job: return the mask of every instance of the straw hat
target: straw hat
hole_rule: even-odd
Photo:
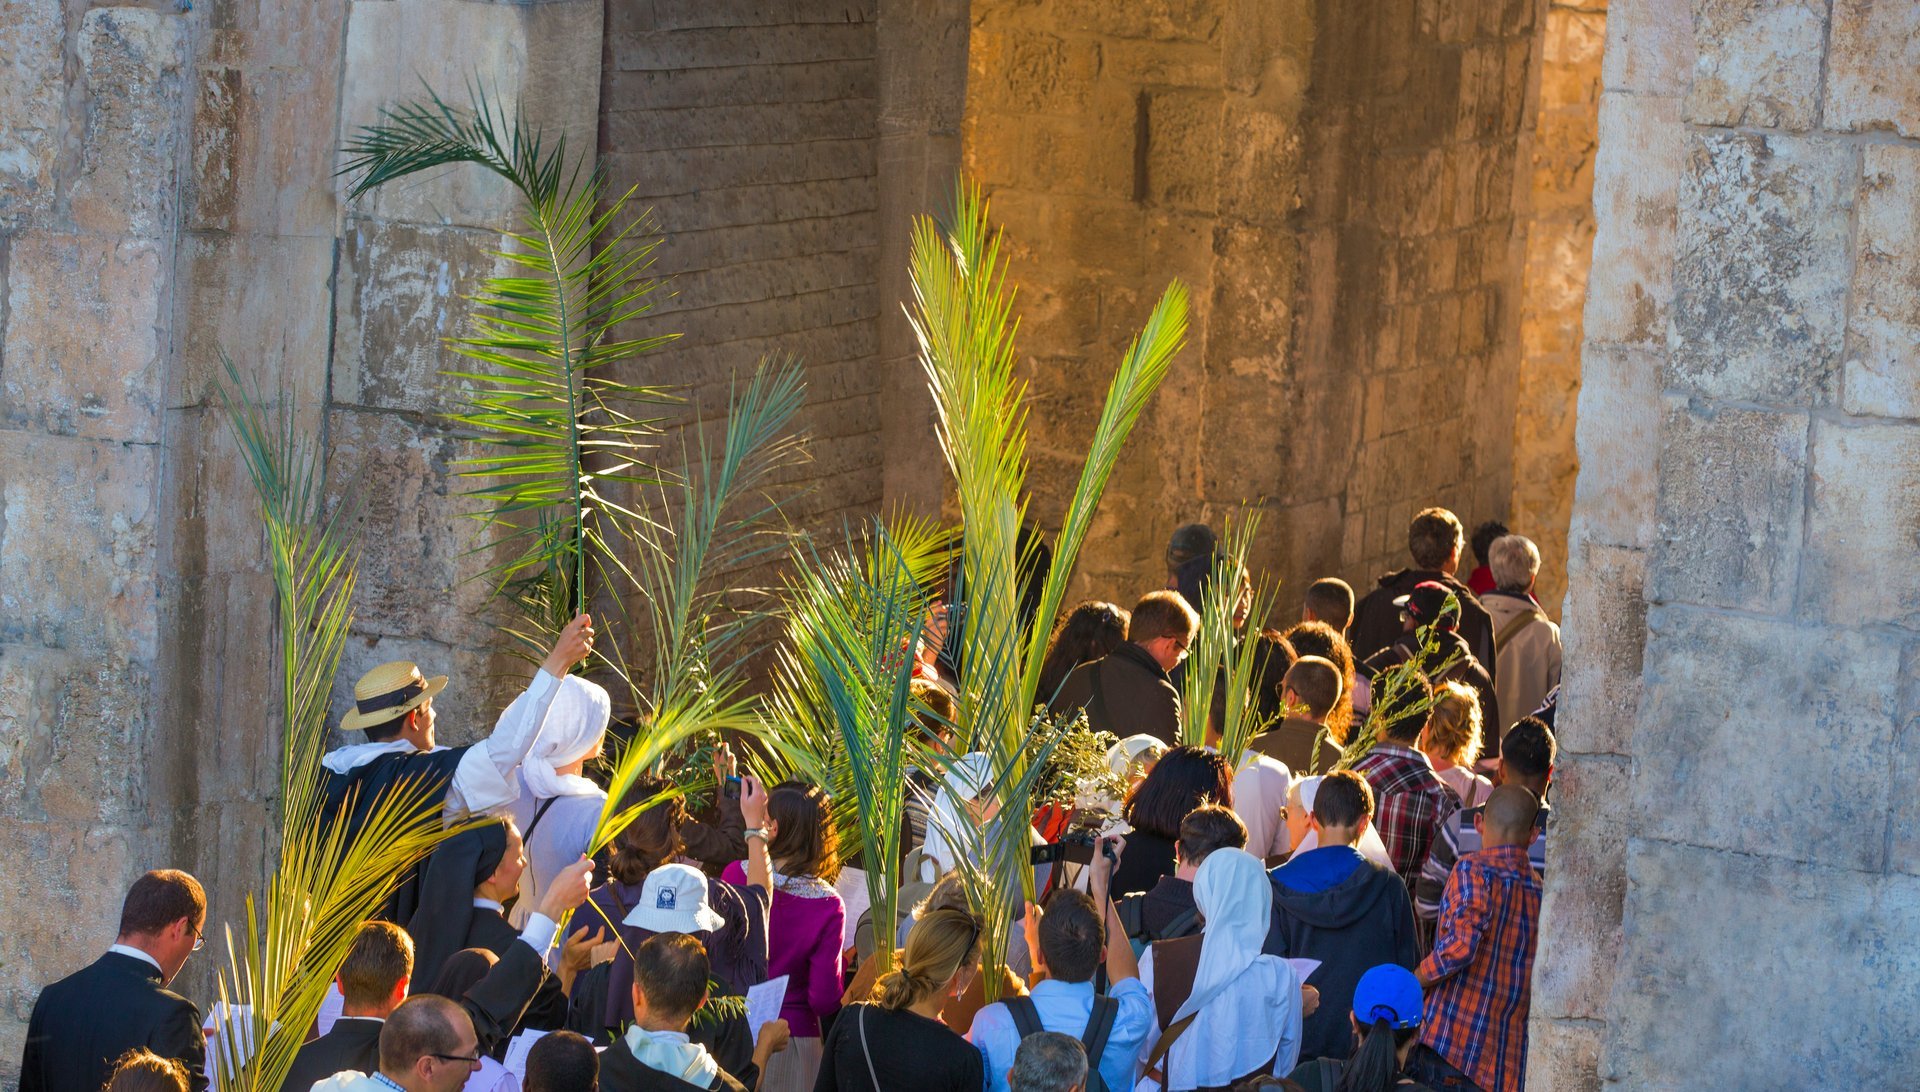
[[[342,717],[341,730],[364,730],[392,721],[421,706],[442,690],[448,681],[447,675],[425,678],[415,663],[396,661],[379,665],[364,674],[354,687],[355,709]]]

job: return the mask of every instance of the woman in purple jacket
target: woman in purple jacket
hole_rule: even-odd
[[[812,1092],[822,1057],[822,1023],[838,1011],[843,991],[842,958],[845,936],[845,907],[833,884],[841,868],[827,798],[818,787],[788,781],[772,788],[767,802],[774,889],[769,924],[768,979],[789,976],[780,1016],[788,1022],[792,1038],[790,1046],[769,1062],[758,1092]],[[723,872],[723,878],[736,884],[745,880],[744,865],[735,862]],[[748,828],[747,838],[769,837],[764,828]]]

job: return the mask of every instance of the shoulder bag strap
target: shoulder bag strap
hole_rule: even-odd
[[[1176,939],[1192,935],[1199,921],[1199,914],[1196,906],[1183,911],[1167,924],[1164,936],[1156,939]]]
[[[856,1020],[861,1042],[862,1051],[868,1070],[874,1092],[880,1092],[880,1084],[870,1051],[864,1019],[868,1006],[861,1005]]]
[[[521,833],[523,843],[530,841],[534,832],[547,812],[559,797],[555,796],[541,800],[525,831]]]
[[[1524,615],[1518,616],[1497,633],[1494,638],[1493,647],[1496,658],[1519,632],[1538,622],[1548,621],[1546,617],[1539,609],[1534,608]]]
[[[1021,1038],[1045,1030],[1031,997],[1021,993],[1003,1000]]]
[[[1157,1040],[1147,1060],[1145,1075],[1156,1081],[1164,1091],[1169,1087],[1164,1067],[1164,1060],[1173,1043],[1184,1033],[1197,1017],[1197,1012],[1180,1019],[1165,1030]]]

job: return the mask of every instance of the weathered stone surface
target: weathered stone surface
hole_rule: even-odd
[[[1530,1025],[1526,1087],[1537,1092],[1598,1092],[1602,1086],[1599,1068],[1602,1049],[1602,1026],[1588,1022],[1541,1019]]]
[[[566,0],[529,7],[450,0],[361,0],[353,4],[345,38],[345,63],[355,78],[343,81],[339,140],[349,145],[362,127],[377,122],[382,109],[423,98],[428,87],[456,105],[466,105],[467,89],[477,73],[484,74],[484,92],[497,113],[521,110],[549,141],[564,137],[572,148],[591,148],[595,144],[597,95],[576,90],[576,74],[600,69],[601,5],[590,0]],[[369,218],[499,229],[514,222],[519,202],[507,181],[481,168],[465,165],[415,175],[387,185],[354,201],[352,212]],[[394,42],[408,42],[413,65],[391,64]]]
[[[1813,126],[1818,108],[1826,5],[1808,0],[1710,0],[1693,4],[1693,37],[1713,45],[1695,52],[1692,83],[1685,107],[1688,121],[1721,126],[1750,126],[1801,131]]]
[[[228,381],[222,354],[266,397],[290,396],[305,412],[316,415],[326,395],[330,303],[334,287],[334,239],[299,236],[232,235],[208,233],[183,236],[179,256],[184,283],[178,324],[181,359],[169,378],[168,404],[171,408],[213,403],[213,383]],[[309,423],[317,429],[317,415]]]
[[[8,29],[0,48],[0,116],[7,120],[0,132],[0,229],[12,229],[49,206],[52,196],[55,164],[65,123],[62,113],[63,88],[62,71],[63,23],[61,6],[41,0],[8,0],[0,5],[0,25]]]
[[[1551,940],[1540,945],[1536,955],[1531,1014],[1546,1019],[1602,1020],[1620,948],[1622,906],[1626,892],[1625,843],[1638,827],[1632,804],[1631,760],[1613,755],[1567,755],[1563,752],[1555,767],[1548,846],[1548,868],[1542,912],[1543,932]],[[1562,708],[1585,719],[1614,713],[1598,700]],[[1565,713],[1556,723],[1567,729]]]
[[[1842,345],[1849,260],[1848,225],[1857,169],[1851,148],[1822,140],[1744,133],[1703,133],[1688,137],[1686,174],[1680,205],[1675,307],[1669,335],[1670,385],[1712,397],[1805,406],[1829,402]]]
[[[1832,867],[1877,871],[1884,866],[1883,823],[1891,801],[1886,759],[1894,732],[1894,684],[1901,667],[1901,648],[1863,631],[1739,618],[1693,608],[1661,607],[1650,613],[1646,689],[1639,718],[1649,733],[1636,740],[1633,797],[1642,835],[1785,860],[1818,861]],[[1873,831],[1872,837],[1834,837],[1834,831]]]
[[[1796,565],[1801,546],[1808,419],[1801,415],[1714,407],[1669,399],[1661,434],[1663,465],[1659,479],[1658,536],[1651,599],[1656,602],[1681,602],[1749,610],[1785,609],[1792,601]]]
[[[1593,246],[1584,324],[1584,336],[1592,342],[1655,345],[1665,341],[1671,315],[1679,183],[1685,152],[1677,99],[1610,92],[1601,97],[1598,127],[1599,147],[1609,150],[1595,166],[1594,207],[1598,230]]]
[[[1662,412],[1659,389],[1660,353],[1590,343],[1583,354],[1577,425],[1577,448],[1581,456],[1581,473],[1576,483],[1570,541],[1636,547],[1652,546],[1656,533],[1657,458]]]
[[[448,348],[445,339],[472,336],[470,296],[479,291],[484,277],[507,270],[489,254],[503,244],[498,234],[468,229],[424,226],[353,218],[341,242],[332,391],[337,403],[426,413],[456,405],[463,384],[441,373],[462,367],[462,359]]]
[[[102,7],[89,10],[82,19],[77,51],[88,95],[82,149],[82,166],[64,197],[73,225],[84,231],[151,237],[166,233],[172,226],[180,112],[187,56],[187,26],[180,16],[138,7]]]
[[[1823,863],[1805,864],[1635,838],[1627,847],[1630,888],[1623,958],[1607,1044],[1607,1078],[1623,1088],[1661,1090],[1773,1086],[1789,1071],[1792,1082],[1811,1087],[1868,1087],[1886,1084],[1888,1064],[1903,1065],[1920,1030],[1915,1009],[1890,998],[1904,998],[1920,970],[1910,938],[1920,926],[1920,882],[1911,877],[1868,875]],[[1816,1016],[1796,990],[1755,988],[1760,981],[1819,983],[1819,1019],[1838,1019],[1831,1034],[1780,1036],[1778,1028],[1805,1025]],[[1710,1050],[1702,1046],[1703,1019],[1716,1029]]]
[[[1811,434],[1807,534],[1799,590],[1801,615],[1837,624],[1910,623],[1920,609],[1920,561],[1912,547],[1920,533],[1920,430],[1908,425],[1872,424],[1858,425],[1816,420]]]
[[[1643,654],[1646,640],[1647,605],[1644,595],[1647,555],[1643,550],[1611,546],[1580,538],[1576,529],[1566,623],[1562,626],[1563,658],[1560,706],[1566,712],[1557,719],[1559,748],[1567,754],[1631,755],[1642,689]]]
[[[1824,122],[1828,128],[1855,131],[1891,130],[1906,138],[1920,136],[1920,90],[1909,77],[1920,65],[1920,7],[1883,0],[1837,0],[1832,6],[1832,25],[1825,86]]]
[[[1685,94],[1691,79],[1695,58],[1693,24],[1688,6],[1667,0],[1609,0],[1607,22],[1608,42],[1603,61],[1603,83],[1606,90],[1625,90],[1649,95],[1674,96]]]
[[[1920,370],[1915,367],[1915,345],[1920,342],[1920,150],[1894,145],[1868,145],[1863,151],[1864,171],[1856,206],[1842,403],[1847,413],[1897,417],[1920,416]]]
[[[84,826],[112,822],[145,808],[149,795],[143,759],[152,725],[147,706],[148,672],[143,664],[117,661],[109,655],[0,643],[0,764],[19,791],[8,794],[0,809],[7,818],[30,822],[54,821]]]
[[[61,235],[29,230],[12,238],[7,283],[6,368],[0,375],[0,418],[10,427],[30,427],[58,435],[147,443],[158,440],[162,402],[163,306],[168,272],[160,244],[144,240]]]
[[[159,532],[153,513],[156,453],[152,446],[97,442],[0,429],[0,641],[37,643],[44,647],[121,652],[149,662],[155,650],[156,538]]]

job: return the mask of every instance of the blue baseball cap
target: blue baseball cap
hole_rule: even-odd
[[[1397,964],[1382,964],[1367,970],[1356,984],[1352,1009],[1353,1015],[1364,1028],[1384,1018],[1393,1028],[1404,1029],[1420,1026],[1423,1018],[1423,998],[1421,986],[1412,972]]]

